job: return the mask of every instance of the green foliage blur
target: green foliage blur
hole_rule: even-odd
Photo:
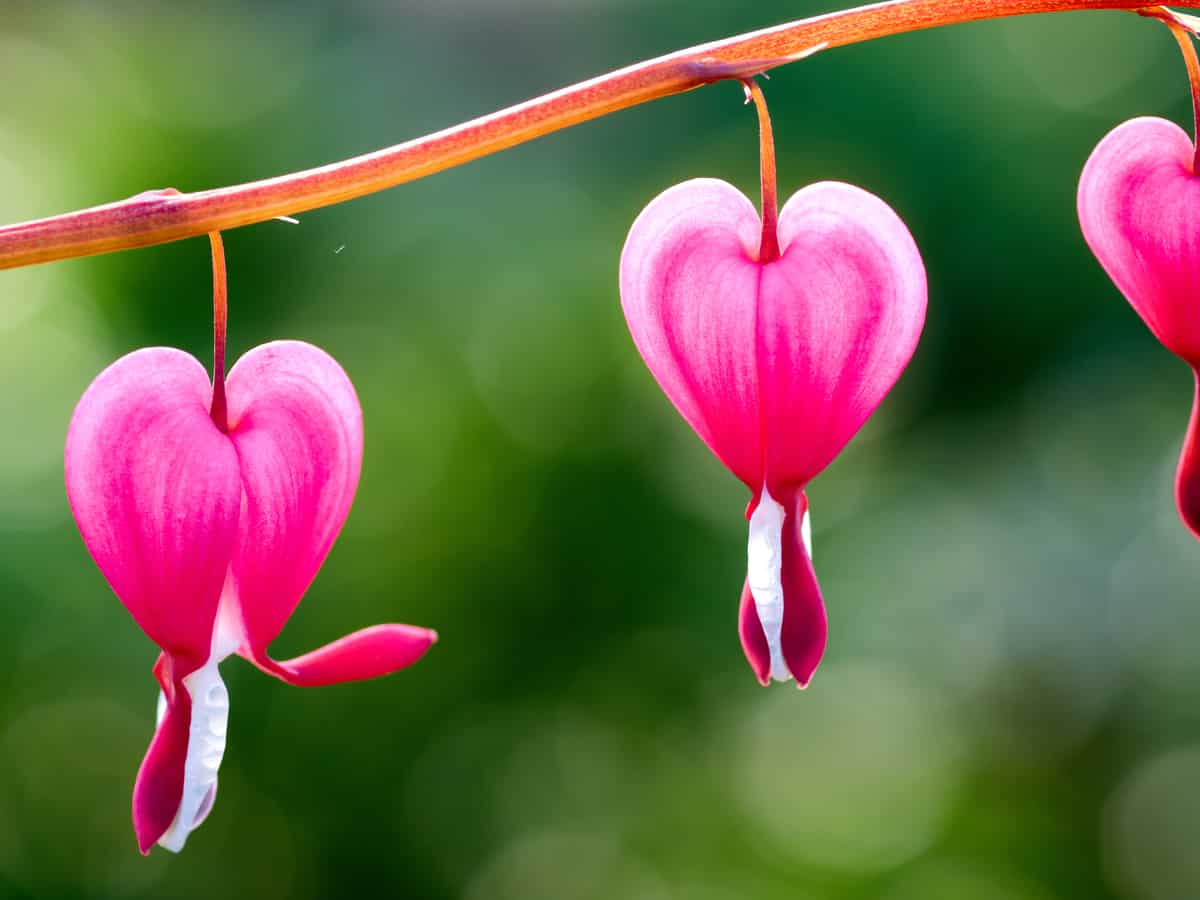
[[[1200,548],[1175,518],[1170,481],[1192,391],[1186,367],[1156,344],[1086,250],[1073,212],[1077,176],[1090,150],[1113,125],[1138,114],[1190,122],[1184,68],[1165,28],[1127,13],[1094,12],[956,26],[832,51],[777,71],[765,86],[777,129],[781,198],[817,179],[848,180],[884,197],[910,225],[929,267],[929,324],[912,366],[872,422],[811,489],[816,562],[830,614],[830,650],[810,689],[759,688],[741,655],[734,622],[745,562],[744,490],[701,445],[654,385],[626,334],[616,287],[619,251],[633,217],[657,192],[692,176],[719,176],[757,196],[756,122],[737,84],[723,84],[630,110],[376,196],[226,234],[231,293],[230,358],[273,337],[309,339],[337,356],[359,389],[368,431],[358,501],[326,565],[274,649],[285,657],[380,620],[436,627],[442,640],[417,667],[381,681],[308,691],[286,688],[234,658],[223,667],[233,705],[216,809],[180,855],[138,856],[128,814],[133,777],[153,731],[155,650],[93,567],[70,518],[60,474],[63,437],[76,399],[105,364],[140,346],[166,344],[211,358],[209,257],[205,240],[0,273],[0,898],[318,898],[360,896],[479,900],[1188,900],[1200,897]],[[390,145],[658,53],[834,8],[829,0],[393,0],[100,4],[6,0],[0,25],[0,222],[25,220],[168,186],[188,191],[266,177]]]

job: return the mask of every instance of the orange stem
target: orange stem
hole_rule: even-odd
[[[1189,78],[1193,106],[1194,122],[1193,138],[1194,142],[1194,152],[1192,168],[1193,174],[1200,174],[1200,64],[1191,33],[1184,27],[1172,21],[1166,21],[1168,26],[1176,39],[1183,55]]]
[[[219,232],[214,231],[209,234],[212,256],[213,284],[213,328],[214,340],[213,363],[213,391],[210,417],[222,433],[229,432],[225,380],[225,357],[227,330],[227,283],[225,259],[222,239]]]
[[[147,246],[242,226],[342,202],[420,178],[600,116],[726,78],[745,78],[797,59],[820,46],[837,47],[885,36],[946,25],[1025,14],[1092,9],[1138,9],[1145,0],[893,0],[785,24],[701,45],[621,69],[406,143],[314,169],[235,186],[185,194],[151,191],[116,203],[0,228],[0,269]]]
[[[765,264],[775,261],[780,255],[777,232],[778,218],[777,184],[774,142],[771,122],[764,94],[759,84],[752,78],[744,81],[748,101],[753,101],[757,112],[760,136],[760,172],[762,229],[757,262]]]

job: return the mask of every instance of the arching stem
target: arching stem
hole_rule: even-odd
[[[222,238],[219,232],[211,232],[209,236],[211,245],[213,278],[213,390],[211,410],[211,417],[219,430],[226,434],[229,430],[225,383],[225,354],[227,330],[227,277]]]
[[[1166,20],[1167,25],[1179,44],[1187,69],[1190,85],[1193,106],[1194,122],[1193,138],[1195,148],[1192,167],[1192,173],[1200,175],[1200,64],[1191,33],[1176,21]]]
[[[345,201],[423,177],[588,120],[723,79],[750,76],[804,57],[817,47],[832,48],[886,36],[940,26],[1019,15],[1077,10],[1128,9],[1163,15],[1164,7],[1144,7],[1144,0],[891,0],[789,23],[693,47],[603,75],[406,143],[321,167],[246,184],[176,196],[144,194],[120,202],[35,221],[0,227],[0,269],[146,246],[264,221]]]
[[[757,110],[760,138],[760,169],[762,229],[757,262],[761,264],[769,263],[779,258],[777,185],[775,153],[772,126],[764,94],[760,86],[754,78],[743,80],[748,102],[753,102]]]

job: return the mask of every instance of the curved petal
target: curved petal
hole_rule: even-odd
[[[620,262],[620,291],[624,313],[636,346],[665,393],[695,431],[734,474],[755,491],[762,485],[762,455],[759,437],[760,418],[755,339],[759,277],[763,268],[754,260],[761,225],[753,204],[730,184],[714,179],[696,179],[670,188],[653,200],[637,218],[625,243]]]
[[[278,341],[256,347],[239,360],[228,377],[230,436],[239,456],[244,497],[238,538],[231,565],[250,656],[265,656],[265,647],[278,635],[324,561],[350,509],[359,478],[363,442],[361,410],[351,382],[336,361],[320,349],[304,342]]]
[[[69,425],[65,451],[65,477],[68,499],[82,538],[109,584],[147,635],[178,660],[179,678],[208,658],[218,601],[236,536],[241,490],[237,456],[232,445],[208,417],[211,386],[204,368],[191,355],[169,348],[148,348],[131,353],[110,365],[91,384],[79,402]]]
[[[792,196],[780,213],[779,233],[782,256],[764,268],[759,304],[757,356],[766,458],[766,482],[773,492],[785,485],[804,485],[829,464],[882,401],[911,358],[923,328],[927,295],[925,271],[917,246],[901,219],[878,197],[848,184],[825,182],[807,186]]]
[[[166,706],[136,777],[132,800],[132,812],[135,834],[141,854],[145,855],[170,827],[177,814],[182,796],[191,719],[191,699],[181,680],[175,677],[173,660],[163,653],[155,665],[155,673],[160,683]]]
[[[1084,237],[1108,275],[1161,342],[1195,367],[1200,364],[1200,269],[1200,177],[1191,173],[1193,145],[1186,133],[1174,123],[1159,118],[1145,117],[1127,121],[1109,133],[1090,155],[1081,176],[1078,194],[1078,213]]]
[[[1175,488],[1177,507],[1182,520],[1196,538],[1200,538],[1200,371],[1194,371],[1195,387],[1192,409],[1176,473]]]
[[[323,686],[352,681],[371,679],[393,673],[418,661],[437,639],[437,633],[431,630],[402,624],[382,624],[363,629],[294,659],[276,662],[263,654],[248,659],[261,669],[291,685],[305,687]]]
[[[849,184],[814,184],[793,195],[780,214],[781,258],[762,266],[753,257],[761,224],[750,200],[725,182],[703,179],[680,184],[653,200],[634,223],[621,258],[621,292],[624,311],[636,345],[669,398],[722,461],[757,494],[765,478],[774,487],[805,484],[831,461],[890,390],[914,352],[924,321],[927,289],[923,264],[913,239],[899,217],[880,199]]]
[[[764,686],[770,685],[771,676],[771,662],[770,651],[763,627],[758,615],[748,578],[744,582],[739,604],[739,635],[745,655],[759,683]]]
[[[784,612],[781,635],[782,652],[788,668],[800,688],[807,687],[823,656],[827,638],[827,619],[823,600],[810,555],[806,550],[802,536],[802,518],[799,502],[795,501],[789,507],[790,515],[785,519],[783,537],[782,579],[784,595]]]

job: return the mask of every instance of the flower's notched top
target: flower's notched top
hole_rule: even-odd
[[[760,682],[793,678],[806,685],[822,657],[827,633],[824,606],[812,564],[806,486],[840,452],[886,395],[910,359],[922,329],[926,305],[926,274],[916,245],[902,222],[882,200],[854,186],[829,182],[808,186],[791,197],[778,216],[778,259],[758,262],[762,223],[752,203],[730,184],[701,178],[673,187],[651,202],[634,223],[622,254],[620,280],[623,307],[635,344],[669,399],[714,453],[750,490],[747,578],[742,592],[739,627],[745,653]]]
[[[112,588],[147,635],[163,650],[153,671],[161,687],[157,730],[136,779],[132,815],[140,849],[145,853],[156,842],[176,852],[211,809],[225,745],[229,699],[217,665],[234,652],[288,684],[312,686],[376,677],[410,665],[422,656],[437,637],[427,629],[391,624],[363,629],[299,658],[279,662],[267,653],[325,559],[349,511],[358,482],[362,455],[362,419],[355,391],[340,365],[318,348],[301,342],[281,341],[254,348],[235,365],[227,379],[228,432],[220,430],[209,415],[213,387],[202,365],[187,353],[169,348],[141,349],[120,359],[99,375],[81,398],[69,427],[65,453],[67,496],[85,543]]]

